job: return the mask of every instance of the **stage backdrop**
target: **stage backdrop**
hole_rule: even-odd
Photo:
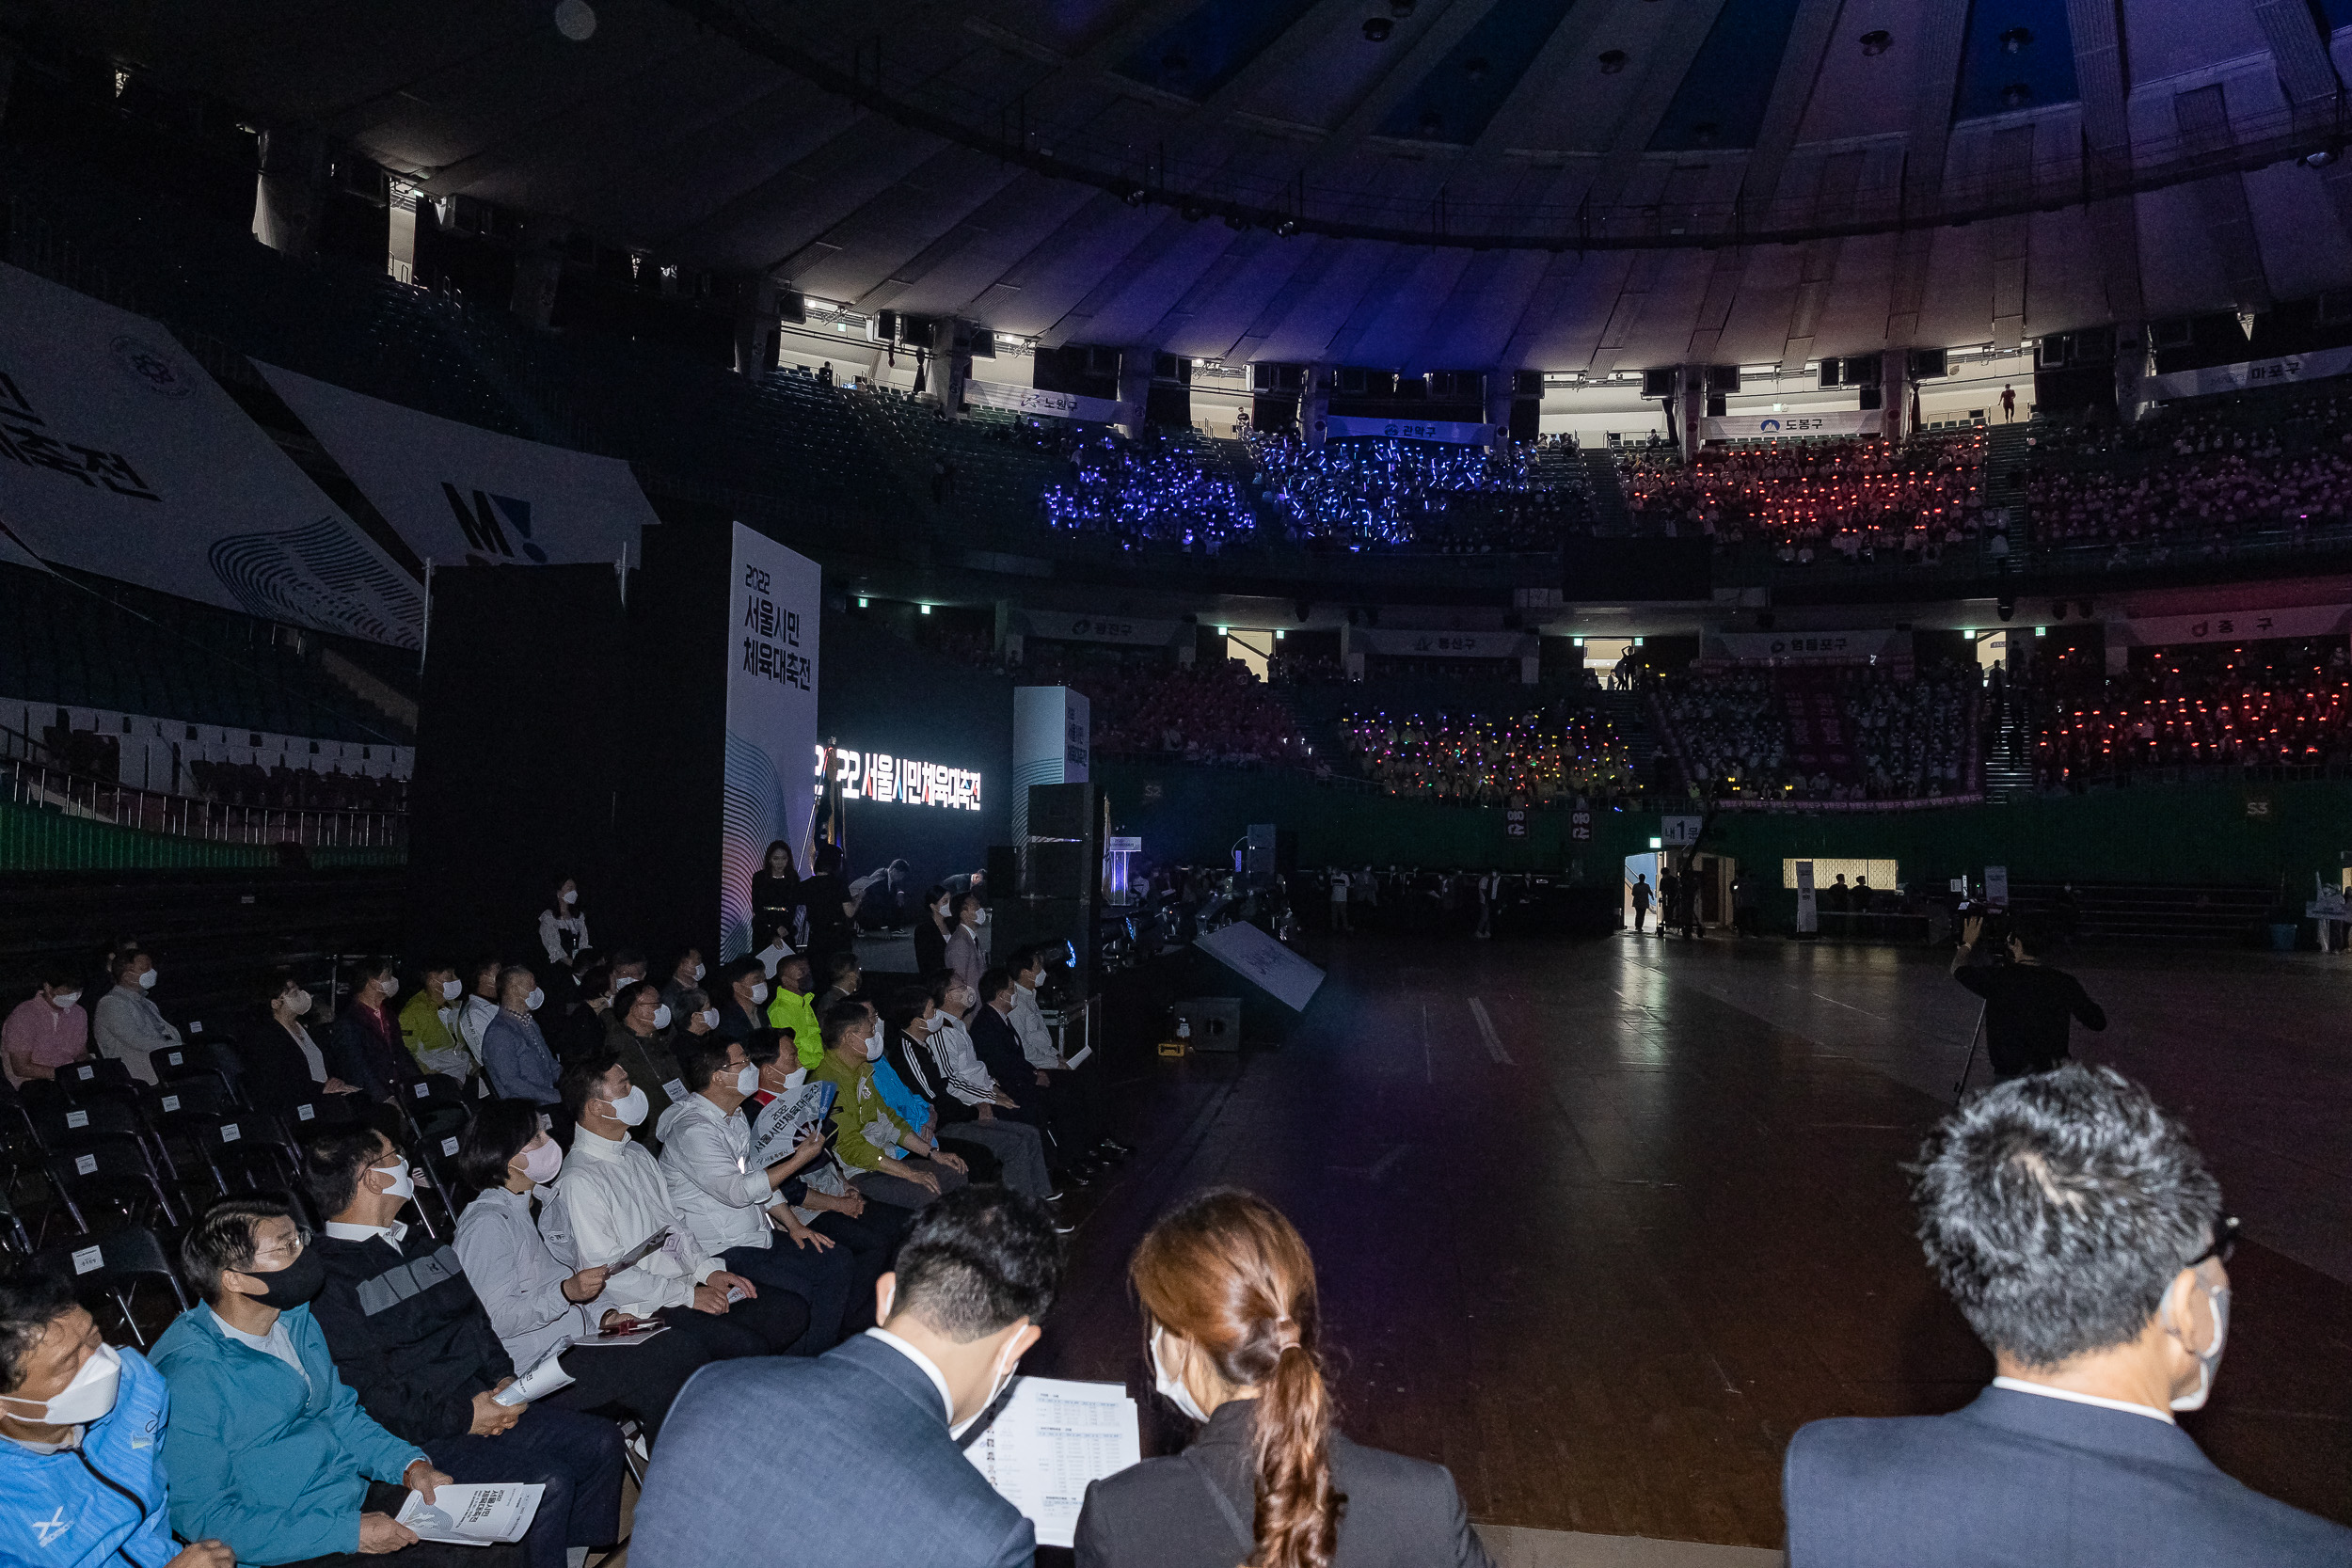
[[[420,641],[423,602],[420,585],[326,497],[160,325],[13,267],[0,264],[0,518],[22,545],[42,559],[259,616],[411,648]]]
[[[818,564],[738,522],[733,527],[728,601],[731,629],[726,657],[723,824],[720,873],[721,958],[728,959],[748,951],[752,880],[770,844],[777,839],[791,845],[803,872],[810,870],[806,850],[814,800],[812,757],[818,740],[819,641],[821,573]]]
[[[659,522],[624,460],[574,451],[439,418],[257,361],[258,370],[368,499],[419,556],[441,564],[539,564],[641,561],[640,531]]]

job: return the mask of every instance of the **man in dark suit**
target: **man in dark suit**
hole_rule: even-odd
[[[2204,1405],[2225,1346],[2235,1221],[2221,1214],[2220,1190],[2182,1130],[2141,1088],[2112,1070],[2071,1063],[1984,1091],[1946,1120],[1924,1147],[1915,1191],[1927,1259],[1994,1355],[1999,1376],[1973,1403],[1946,1417],[1825,1420],[1800,1429],[1788,1450],[1784,1480],[1790,1568],[2019,1568],[2037,1563],[2089,1568],[2207,1568],[2216,1563],[2352,1564],[2352,1532],[2258,1494],[2220,1472],[2175,1423],[2172,1413]]]
[[[1049,1215],[1037,1202],[997,1189],[961,1188],[927,1206],[909,1231],[895,1270],[876,1281],[879,1324],[815,1360],[772,1359],[740,1362],[715,1378],[696,1373],[671,1410],[634,1517],[632,1557],[637,1568],[707,1568],[710,1563],[810,1563],[834,1568],[1026,1568],[1035,1552],[1034,1526],[987,1483],[955,1441],[1009,1384],[1059,1287],[1064,1259]],[[788,1482],[783,1495],[750,1482],[746,1465]]]

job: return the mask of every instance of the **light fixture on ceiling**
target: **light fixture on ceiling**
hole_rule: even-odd
[[[1362,24],[1362,36],[1369,41],[1377,43],[1388,41],[1393,31],[1394,23],[1387,17],[1373,17],[1365,20]]]
[[[560,0],[553,9],[553,22],[559,33],[572,42],[584,42],[595,34],[597,24],[596,12],[586,0]]]
[[[2336,162],[2339,155],[2339,149],[2330,147],[2318,150],[2305,155],[2299,160],[2304,166],[2314,169],[2326,167]]]
[[[2012,55],[2021,54],[2034,42],[2034,35],[2031,29],[2021,25],[2011,27],[1999,34],[1997,41],[2003,53]]]
[[[1875,29],[1862,35],[1859,40],[1861,51],[1866,56],[1874,57],[1884,54],[1890,49],[1893,41],[1891,33],[1885,29]]]
[[[2006,85],[2001,90],[2000,101],[2003,108],[2011,110],[2022,109],[2031,104],[2033,95],[2031,87],[2027,83],[2018,82]]]
[[[1285,239],[1295,236],[1299,230],[1299,223],[1295,219],[1286,219],[1273,226],[1272,231],[1277,237]]]
[[[1628,63],[1628,55],[1623,50],[1612,49],[1597,55],[1597,62],[1602,74],[1613,74],[1621,72]]]

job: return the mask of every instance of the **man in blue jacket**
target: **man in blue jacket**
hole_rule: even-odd
[[[395,1437],[367,1416],[342,1383],[307,1304],[324,1285],[324,1268],[292,1210],[272,1198],[242,1196],[219,1200],[196,1220],[182,1243],[183,1269],[206,1302],[177,1319],[158,1340],[154,1361],[169,1386],[173,1419],[163,1435],[172,1528],[182,1535],[224,1540],[240,1564],[304,1563],[307,1568],[358,1568],[362,1557],[398,1552],[401,1568],[517,1568],[517,1548],[423,1543],[396,1518],[406,1487],[429,1502],[450,1480],[416,1446]]]
[[[233,1568],[233,1555],[220,1541],[207,1539],[176,1551],[168,1525],[159,1444],[169,1408],[165,1380],[136,1351],[118,1351],[103,1342],[89,1313],[77,1304],[67,1282],[52,1274],[27,1271],[0,1281],[0,1567],[87,1568],[126,1561],[147,1568]]]
[[[2237,1223],[2222,1214],[2220,1189],[2184,1132],[2141,1088],[2112,1070],[2067,1063],[2041,1074],[2012,1079],[1967,1101],[1930,1137],[1915,1170],[1921,1237],[1931,1264],[1994,1359],[1999,1376],[1971,1404],[1947,1416],[1817,1421],[1798,1431],[1786,1456],[1788,1568],[2008,1568],[2026,1563],[2090,1568],[2208,1568],[2223,1562],[2297,1568],[2352,1564],[2352,1531],[2253,1492],[2217,1468],[2176,1424],[2173,1412],[2201,1409],[2215,1382],[2230,1323],[2228,1261]]]
[[[750,1359],[695,1373],[671,1409],[633,1521],[632,1568],[708,1568],[722,1564],[810,1563],[843,1568],[1028,1568],[1035,1552],[1034,1527],[966,1460],[956,1440],[1008,1386],[1059,1287],[1064,1258],[1049,1214],[1035,1201],[995,1189],[962,1188],[923,1209],[899,1251],[897,1271],[877,1281],[877,1327],[818,1357]],[[759,1477],[786,1478],[788,1500],[746,1474],[754,1461]]]

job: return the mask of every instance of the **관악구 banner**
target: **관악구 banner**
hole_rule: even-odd
[[[801,858],[816,804],[809,784],[809,757],[816,745],[821,575],[818,564],[739,523],[733,526],[722,819],[721,908],[722,961],[750,951],[751,884],[771,842],[782,840]]]
[[[420,585],[294,465],[162,326],[14,267],[0,264],[0,518],[22,545],[41,559],[259,616],[406,647],[419,645],[424,607]]]
[[[442,563],[490,564],[617,562],[625,550],[635,562],[642,528],[659,522],[624,460],[583,453],[451,420],[258,362],[261,372],[369,500],[419,556]]]

